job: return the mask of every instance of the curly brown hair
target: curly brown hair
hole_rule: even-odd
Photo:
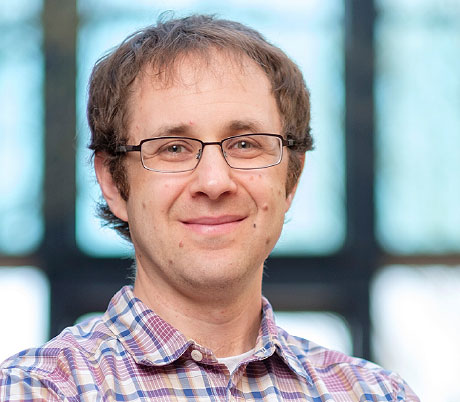
[[[149,26],[134,33],[96,62],[89,81],[89,95],[87,109],[87,116],[91,133],[90,149],[96,152],[104,152],[107,156],[106,162],[122,198],[127,200],[129,195],[129,186],[124,165],[124,155],[116,151],[118,146],[126,144],[129,119],[129,100],[134,91],[133,84],[137,76],[146,66],[150,66],[160,73],[163,80],[170,79],[180,58],[190,54],[200,56],[205,60],[213,50],[221,50],[237,56],[242,55],[250,58],[267,74],[281,116],[283,133],[286,137],[295,139],[298,146],[289,149],[289,162],[286,194],[290,192],[300,176],[301,170],[301,155],[312,148],[313,142],[310,132],[310,102],[309,93],[299,68],[277,47],[267,42],[260,33],[242,24],[208,15],[193,15],[184,18],[164,20],[160,18],[156,25]],[[115,216],[103,200],[98,207],[99,216],[125,239],[130,240],[129,224]]]

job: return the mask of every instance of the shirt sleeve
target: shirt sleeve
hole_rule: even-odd
[[[420,400],[418,397],[409,386],[407,386],[406,391],[406,401],[409,402],[420,402]]]
[[[4,402],[23,401],[46,402],[54,402],[68,400],[63,395],[59,396],[60,393],[56,385],[45,379],[41,379],[37,376],[20,369],[14,368],[16,369],[0,369],[0,401]]]
[[[395,401],[414,402],[420,402],[419,398],[411,388],[399,375],[395,373],[391,373],[390,378],[393,383],[394,388],[397,390],[396,397]]]

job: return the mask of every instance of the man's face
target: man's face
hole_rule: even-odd
[[[283,160],[279,165],[259,170],[246,171],[232,169],[226,163],[218,145],[205,146],[200,163],[194,171],[179,173],[159,173],[143,169],[138,153],[129,153],[125,159],[130,189],[128,202],[118,200],[119,217],[129,222],[131,236],[136,252],[138,279],[148,277],[150,282],[182,292],[194,292],[224,289],[231,285],[260,282],[264,261],[280,236],[285,214],[293,197],[286,195],[286,180],[289,155],[285,149]],[[246,133],[281,133],[281,121],[268,79],[260,68],[248,59],[239,64],[220,53],[214,53],[207,64],[190,57],[183,60],[178,67],[175,79],[167,86],[156,80],[154,72],[148,69],[138,78],[130,104],[129,144],[137,144],[143,139],[159,136],[187,136],[207,142],[218,141],[230,136]]]

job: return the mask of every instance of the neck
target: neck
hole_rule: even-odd
[[[197,292],[179,292],[163,283],[160,286],[158,280],[151,280],[142,269],[138,269],[134,290],[134,294],[163,319],[177,329],[188,338],[209,349],[218,357],[224,357],[238,355],[254,348],[260,327],[261,315],[261,285],[263,266],[261,266],[259,276],[241,286],[227,287],[224,291],[220,290],[214,294],[210,291],[201,294]]]

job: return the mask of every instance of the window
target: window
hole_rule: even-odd
[[[303,71],[312,95],[312,126],[317,148],[313,153],[307,154],[306,167],[280,241],[274,251],[275,255],[329,254],[340,248],[344,240],[345,231],[344,192],[344,162],[343,129],[344,97],[343,70],[343,28],[344,6],[342,1],[284,2],[281,6],[278,1],[243,2],[239,0],[224,2],[219,5],[209,1],[179,1],[157,2],[151,1],[135,2],[96,2],[89,0],[80,0],[78,4],[82,22],[78,38],[78,102],[77,119],[78,123],[77,206],[77,240],[80,247],[89,254],[103,256],[116,255],[129,253],[129,248],[108,229],[100,230],[100,221],[94,217],[94,200],[100,199],[94,176],[88,163],[90,153],[85,149],[88,143],[89,135],[85,120],[86,87],[91,69],[97,59],[106,51],[120,42],[131,32],[155,21],[161,10],[174,10],[178,16],[194,12],[215,13],[224,18],[236,19],[261,31],[267,38],[271,38],[297,62]]]
[[[194,12],[205,12],[239,20],[261,31],[294,58],[304,72],[312,97],[312,127],[317,149],[307,155],[305,171],[279,244],[268,261],[263,290],[278,309],[298,311],[277,313],[278,323],[297,334],[348,353],[353,342],[353,352],[400,372],[424,400],[458,401],[457,380],[446,368],[459,358],[458,298],[460,257],[460,179],[460,2],[451,0],[376,0],[365,2],[334,0],[266,0],[217,2],[209,0],[78,0],[72,3],[43,0],[4,0],[0,2],[0,303],[0,318],[9,331],[0,335],[0,359],[20,349],[39,344],[88,311],[103,310],[113,293],[127,281],[130,262],[117,257],[132,255],[132,248],[109,229],[100,229],[101,223],[94,215],[95,203],[100,197],[86,148],[89,137],[85,113],[87,80],[92,66],[102,54],[134,30],[154,22],[162,11],[170,9],[180,16]],[[44,139],[56,138],[61,132],[47,122],[48,132],[44,132],[45,105],[62,104],[62,94],[52,94],[64,81],[70,106],[75,98],[78,108],[67,107],[69,122],[76,115],[77,148],[76,189],[73,185],[74,171],[61,160],[57,170],[54,151],[44,150]],[[45,71],[44,47],[58,36],[64,57],[47,54],[47,60],[65,67],[62,81]],[[62,138],[68,156],[72,156],[74,134],[70,128]],[[421,342],[427,338],[436,348],[436,363]],[[65,199],[54,216],[52,201]],[[62,170],[64,186],[54,175]],[[339,334],[340,341],[329,338],[328,333]],[[437,364],[444,368],[442,377],[438,377]],[[64,24],[56,15],[70,16]],[[369,294],[373,306],[368,317]],[[44,222],[43,206],[50,221]],[[76,66],[78,74],[76,82],[72,68]],[[371,339],[373,356],[368,352]],[[60,226],[62,217],[70,218]]]
[[[43,57],[41,51],[42,33],[40,23],[41,0],[33,0],[29,2],[23,1],[3,1],[0,5],[0,134],[1,141],[0,154],[0,230],[0,253],[15,255],[33,252],[38,247],[43,233],[43,218],[41,213],[43,168],[43,102],[42,98],[43,72]]]
[[[434,266],[419,267],[415,266],[388,266],[381,270],[375,278],[372,289],[372,314],[374,325],[374,337],[373,344],[375,357],[384,367],[399,372],[417,392],[421,400],[432,401],[452,401],[459,400],[460,394],[458,387],[458,362],[460,358],[460,346],[458,342],[460,335],[459,313],[460,309],[460,267]]]
[[[6,358],[26,348],[41,346],[48,338],[49,308],[49,285],[46,276],[38,269],[31,267],[0,267],[0,322],[2,330],[0,334],[0,362]]]
[[[307,339],[327,348],[340,351],[349,355],[353,354],[352,341],[350,330],[345,320],[338,314],[327,312],[275,312],[276,324],[286,330],[292,335],[301,337]]]
[[[377,168],[376,186],[377,212],[377,234],[382,245],[391,252],[403,254],[460,252],[460,181],[457,176],[460,171],[460,43],[460,4],[456,2],[427,0],[417,2],[382,0],[378,2],[380,14],[376,28],[377,72],[375,88],[377,113],[376,128],[377,137],[376,146]]]

